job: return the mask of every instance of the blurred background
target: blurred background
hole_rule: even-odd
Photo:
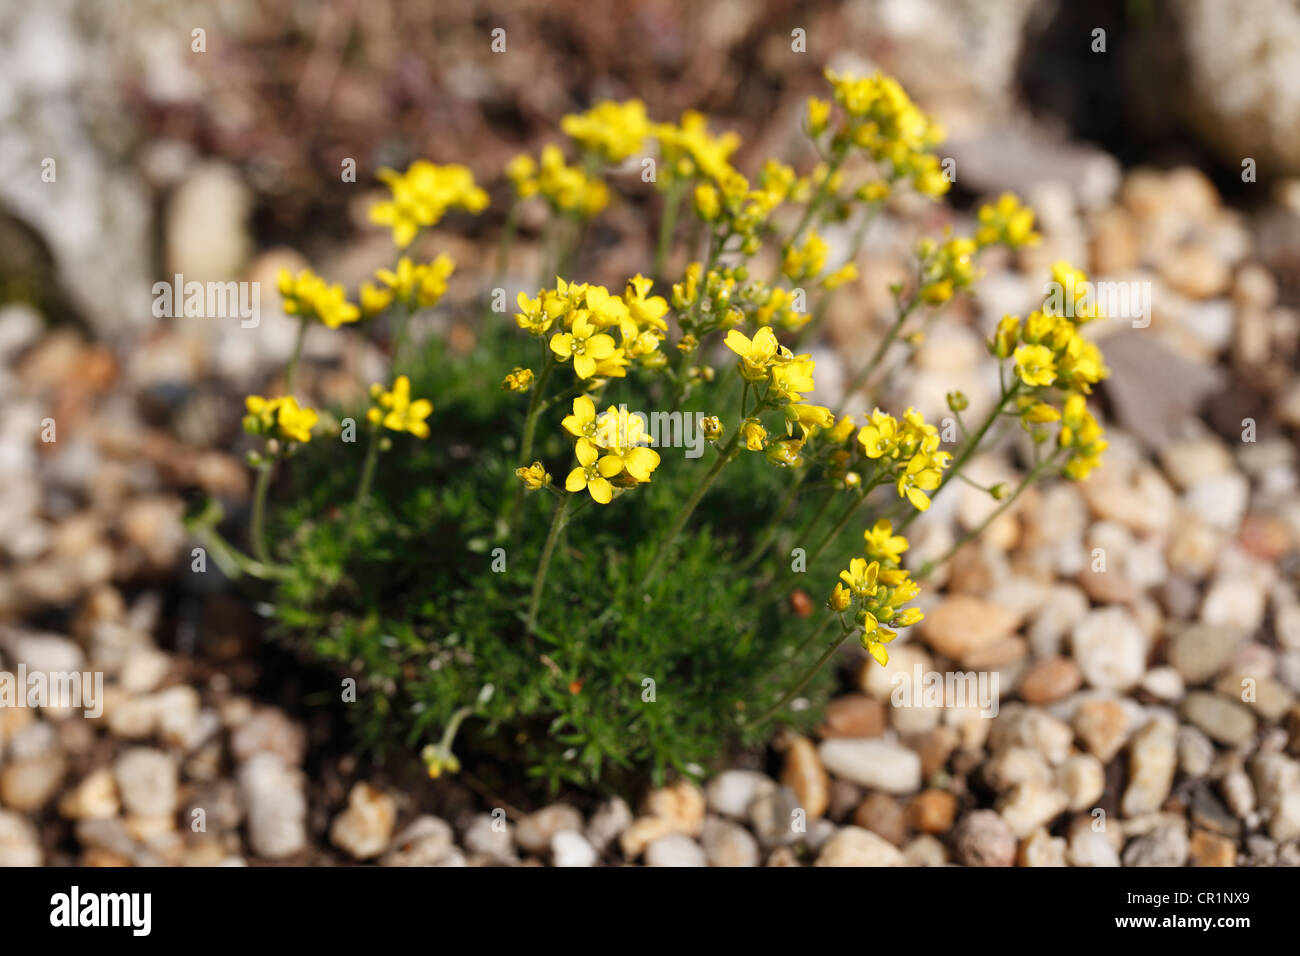
[[[849,0],[845,2],[633,0],[185,0],[0,0],[0,655],[37,667],[88,660],[108,671],[125,706],[107,717],[114,742],[160,738],[211,807],[234,785],[221,772],[225,745],[237,765],[268,748],[298,767],[331,732],[327,717],[306,713],[313,677],[261,648],[255,613],[211,576],[189,575],[183,504],[201,493],[246,502],[249,476],[238,454],[240,395],[265,388],[291,350],[295,325],[277,312],[276,271],[307,264],[351,288],[392,256],[388,233],[366,223],[376,169],[422,158],[467,164],[494,199],[483,216],[446,219],[428,241],[459,262],[451,293],[433,323],[470,348],[511,193],[501,171],[513,154],[559,140],[558,119],[601,98],[642,98],[658,120],[697,108],[744,139],[736,165],[751,172],[768,155],[808,168],[813,158],[799,130],[806,96],[824,93],[823,69],[889,72],[946,125],[958,175],[950,207],[903,206],[865,250],[862,281],[836,299],[830,344],[848,352],[882,329],[910,215],[930,235],[967,217],[974,202],[1010,188],[1036,206],[1045,243],[1018,262],[994,262],[974,304],[954,307],[954,328],[939,328],[898,397],[922,406],[975,371],[988,323],[1033,301],[1048,262],[1066,257],[1098,277],[1136,277],[1156,284],[1153,334],[1106,344],[1115,375],[1104,391],[1118,466],[1092,485],[1120,523],[1151,532],[1143,511],[1168,505],[1146,482],[1151,460],[1161,460],[1163,486],[1262,566],[1293,569],[1298,528],[1294,451],[1300,411],[1296,356],[1300,328],[1300,5],[1292,0],[1096,0]],[[1,834],[20,859],[179,859],[93,832],[70,843],[66,820],[96,819],[83,772],[105,759],[99,739],[66,721],[15,748],[22,712],[0,713],[0,746],[10,740],[0,804],[51,825],[27,842],[13,820]],[[648,266],[660,199],[630,171],[591,239],[583,277],[613,282]],[[151,288],[179,272],[188,280],[260,281],[262,323],[253,331],[232,320],[155,318]],[[384,359],[372,342],[313,328],[306,385],[319,402],[342,396]],[[317,774],[309,828],[319,834],[356,764],[346,758]],[[533,282],[536,227],[525,218],[511,275]],[[245,801],[283,796],[275,780],[240,784]],[[217,862],[231,848],[188,845],[174,852]],[[263,832],[252,852],[284,858],[288,853]],[[1240,445],[1243,419],[1257,423],[1258,444]],[[1271,580],[1254,578],[1261,622]],[[57,423],[57,442],[36,439],[47,417]],[[54,796],[67,791],[83,801],[55,811]],[[491,50],[495,28],[505,29],[505,53]]]

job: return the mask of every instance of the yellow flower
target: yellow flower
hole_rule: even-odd
[[[1034,230],[1034,213],[1032,209],[1023,205],[1014,194],[1007,192],[1001,195],[995,203],[983,205],[978,211],[979,226],[976,232],[976,240],[982,247],[1000,242],[1013,250],[1036,244],[1042,238]]]
[[[385,311],[392,303],[394,296],[390,289],[375,286],[368,282],[364,282],[360,289],[360,306],[362,314],[367,317],[372,317]]]
[[[745,443],[746,449],[752,451],[762,451],[767,445],[767,431],[757,419],[750,418],[745,420],[741,426],[741,436]]]
[[[340,284],[331,285],[309,269],[303,269],[296,277],[291,275],[288,270],[281,269],[278,284],[286,314],[315,318],[334,330],[343,324],[358,321],[362,311],[355,305],[347,301],[345,291]]]
[[[1022,345],[1015,350],[1014,357],[1016,374],[1026,384],[1032,387],[1050,386],[1055,380],[1056,376],[1054,357],[1051,349],[1041,345]]]
[[[606,504],[612,499],[613,487],[609,480],[601,474],[598,465],[600,456],[597,447],[590,441],[584,438],[578,440],[575,451],[580,466],[573,469],[566,478],[565,487],[568,492],[577,493],[586,490],[597,503]]]
[[[531,369],[517,367],[505,377],[503,383],[503,388],[514,392],[523,393],[528,391],[533,383],[534,375]]]
[[[888,665],[889,655],[884,645],[895,640],[896,632],[880,625],[875,616],[867,611],[863,611],[859,619],[859,623],[862,627],[863,631],[860,639],[863,647],[882,667]]]
[[[874,560],[892,564],[896,566],[900,563],[902,554],[909,548],[908,538],[900,535],[894,535],[891,521],[882,518],[871,528],[864,532],[867,555]]]
[[[706,222],[713,222],[718,218],[721,212],[721,203],[717,189],[711,184],[705,183],[696,186],[694,193],[694,207],[700,218]]]
[[[753,382],[762,381],[768,377],[768,370],[777,354],[779,343],[771,327],[765,326],[758,329],[752,340],[737,329],[729,330],[724,341],[725,345],[741,358],[740,367],[742,376],[748,381]]]
[[[879,562],[875,561],[869,562],[863,558],[853,558],[850,562],[849,568],[840,573],[839,577],[857,597],[869,597],[876,592],[880,566]]]
[[[424,160],[417,160],[403,174],[387,168],[378,171],[377,177],[389,186],[391,198],[371,206],[369,217],[372,223],[391,227],[394,244],[401,248],[409,246],[421,228],[432,226],[451,208],[461,208],[473,213],[481,212],[490,202],[485,191],[476,186],[469,169],[458,165],[439,166]]]
[[[537,490],[550,484],[552,476],[546,472],[545,468],[540,461],[534,461],[530,466],[517,468],[515,474],[524,484],[528,490]]]
[[[376,405],[367,412],[369,422],[397,432],[407,432],[421,439],[427,438],[430,432],[425,420],[433,410],[433,404],[426,399],[410,400],[410,379],[403,374],[395,380],[391,391],[385,391],[377,384],[371,386],[371,395]]]
[[[568,432],[576,438],[593,440],[597,437],[598,427],[594,402],[587,395],[580,395],[574,399],[572,406],[572,414],[565,417],[561,424]]]
[[[897,444],[898,424],[897,420],[875,408],[871,415],[871,421],[858,432],[858,442],[862,445],[865,455],[871,459],[878,459],[892,453]]]
[[[586,150],[598,155],[609,163],[616,164],[640,152],[651,127],[644,103],[636,99],[621,102],[601,101],[584,113],[567,115],[561,119],[561,129]]]
[[[715,442],[721,438],[724,432],[724,426],[718,416],[705,416],[700,420],[699,425],[708,441]]]
[[[815,364],[809,355],[801,355],[782,359],[771,366],[769,376],[770,391],[768,397],[779,401],[794,402],[802,401],[803,393],[815,390],[813,375]]]
[[[518,154],[507,165],[505,171],[507,177],[514,184],[517,195],[522,199],[526,199],[536,194],[539,185],[535,177],[537,168],[535,161],[526,154]]]
[[[582,379],[590,378],[596,373],[598,362],[613,356],[616,348],[613,338],[598,331],[589,321],[586,313],[578,313],[570,332],[558,333],[550,339],[550,349],[563,361],[572,358],[576,374]]]
[[[310,441],[312,429],[320,418],[314,409],[299,406],[293,395],[269,399],[250,394],[244,401],[249,414],[244,421],[245,430],[260,436],[278,438],[285,441],[303,443]]]
[[[791,434],[795,425],[799,426],[803,438],[807,438],[816,433],[819,429],[830,428],[834,423],[834,414],[827,408],[822,406],[793,403],[785,407],[784,412]]]
[[[653,281],[639,274],[628,280],[623,298],[632,319],[640,329],[650,329],[667,332],[667,324],[664,318],[668,310],[668,302],[661,296],[647,296],[653,285]]]
[[[919,511],[927,511],[930,505],[930,498],[924,493],[938,488],[942,480],[942,473],[931,456],[922,453],[912,457],[897,481],[899,496],[904,497]]]
[[[649,482],[651,475],[660,463],[660,455],[647,446],[649,439],[645,432],[643,419],[625,408],[610,406],[597,422],[595,443],[606,452],[597,463],[599,473],[606,478],[615,478],[625,473],[639,483]]]
[[[530,298],[522,292],[517,295],[517,303],[520,311],[515,317],[518,326],[534,335],[544,335],[552,326],[555,321],[569,311],[570,303],[560,293],[541,290],[536,298]]]
[[[837,582],[832,591],[828,602],[828,606],[832,611],[841,612],[847,609],[851,601],[852,595],[850,591],[842,584]]]
[[[850,262],[842,266],[822,279],[822,287],[827,290],[833,290],[858,278],[858,271],[855,263]]]
[[[810,97],[807,101],[807,119],[809,135],[815,138],[825,131],[828,125],[831,111],[831,102],[814,97]]]

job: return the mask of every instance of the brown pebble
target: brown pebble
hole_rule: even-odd
[[[873,792],[864,799],[855,812],[853,819],[854,824],[875,833],[896,846],[902,846],[907,836],[907,826],[904,810],[892,796],[878,792]]]
[[[951,792],[937,789],[927,789],[913,797],[908,803],[905,817],[908,824],[912,829],[931,834],[946,833],[953,825],[957,808],[957,799]]]
[[[851,693],[833,699],[826,708],[824,720],[817,732],[822,739],[848,737],[857,738],[882,736],[886,725],[885,707],[883,703],[863,694]]]
[[[1233,841],[1223,836],[1197,829],[1192,832],[1190,843],[1190,865],[1196,867],[1236,867],[1236,847]]]
[[[1079,668],[1072,658],[1061,656],[1056,656],[1037,661],[1025,672],[1020,685],[1020,694],[1025,701],[1032,704],[1045,704],[1054,702],[1069,696],[1082,685],[1082,676]]]

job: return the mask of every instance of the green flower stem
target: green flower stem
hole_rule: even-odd
[[[815,214],[830,192],[830,185],[834,176],[847,157],[847,144],[837,147],[828,164],[826,175],[812,199],[810,200],[790,237],[782,245],[782,250],[794,247],[802,236],[803,232],[811,223]]]
[[[643,592],[656,577],[668,555],[675,540],[707,491],[725,466],[737,456],[740,429],[738,425],[731,438],[694,491],[683,505],[663,539],[640,583],[638,590]]]
[[[509,257],[517,231],[521,210],[523,203],[517,197],[511,206],[504,224],[500,243],[498,249],[496,272],[497,284],[501,283],[509,267]]]
[[[826,549],[836,538],[865,502],[868,493],[864,491],[857,500],[851,503],[834,525],[823,538],[817,547],[809,557],[807,564],[811,568]]]
[[[963,547],[978,537],[1019,498],[1022,492],[1037,481],[1053,464],[1057,455],[1055,453],[1047,459],[1034,465],[1021,480],[1012,493],[975,528],[962,535],[938,558],[926,560],[913,577],[917,580],[923,580],[929,576],[936,567],[947,562]]]
[[[371,430],[366,456],[352,506],[344,538],[344,550],[350,545],[354,533],[362,510],[369,495],[379,455],[380,434],[383,428],[379,425],[374,425]]]
[[[251,534],[254,553],[258,561],[267,565],[273,564],[266,543],[264,525],[265,506],[271,479],[273,474],[275,463],[273,459],[260,465],[254,492],[251,520]]]
[[[542,338],[542,345],[545,353],[542,369],[538,376],[533,388],[526,416],[524,431],[521,446],[519,464],[524,467],[529,466],[534,440],[537,420],[542,404],[542,396],[555,364],[554,354],[546,345],[546,340]]]
[[[567,522],[568,511],[575,495],[567,493],[557,505],[543,550],[534,581],[526,623],[525,632],[527,636],[533,636],[544,586],[555,547],[561,532]]]
[[[305,337],[309,322],[307,316],[300,316],[293,350],[285,371],[285,389],[287,394],[293,395],[297,369],[302,355]]]
[[[756,718],[745,722],[746,728],[761,725],[781,711],[813,678],[832,657],[847,637],[856,630],[856,626],[851,626],[844,629],[827,647],[818,659],[782,696],[779,700]],[[813,636],[821,632],[825,625],[825,621]],[[834,616],[827,616],[826,621],[835,620]]]
[[[185,528],[203,543],[223,572],[232,579],[243,573],[262,580],[268,580],[283,575],[284,569],[278,566],[267,564],[257,560],[230,544],[216,528],[216,524],[222,519],[221,510],[214,502],[210,502],[204,513],[186,520]]]
[[[836,290],[824,290],[821,295],[810,319],[795,335],[791,345],[792,349],[797,350],[798,346],[817,330],[823,321],[829,304]],[[869,229],[883,207],[883,202],[871,205],[855,232],[849,251],[841,267],[856,262]]]
[[[659,229],[653,263],[652,275],[656,284],[660,282],[675,229],[686,184],[685,180],[677,179],[670,184],[665,195],[664,210]]]
[[[897,339],[905,322],[920,303],[919,295],[913,297],[906,306],[900,308],[898,316],[865,365],[854,377],[844,391],[845,396],[851,396],[866,384],[883,360],[889,349]]]
[[[964,444],[949,468],[945,470],[938,486],[928,495],[932,501],[960,471],[975,453],[989,430],[998,419],[1007,405],[1020,393],[1021,385],[1017,379],[1009,390],[1004,388],[1003,393],[999,401],[976,432]],[[921,512],[914,509],[898,524],[895,533],[900,533],[909,526]]]

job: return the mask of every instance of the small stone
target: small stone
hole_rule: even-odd
[[[130,694],[137,695],[152,693],[159,686],[171,667],[171,660],[168,655],[155,649],[146,648],[129,653],[125,658],[119,677],[119,685]]]
[[[1236,867],[1236,847],[1235,842],[1221,835],[1199,830],[1193,830],[1189,849],[1190,865],[1194,867]]]
[[[440,865],[455,849],[452,828],[446,821],[431,815],[420,815],[391,840],[380,862],[382,866],[399,867],[415,867]],[[360,860],[372,855],[360,856],[353,854]],[[344,834],[344,839],[352,840],[352,836]],[[336,827],[342,817],[335,821]],[[368,851],[369,845],[361,848]],[[330,834],[333,840],[333,827]],[[357,783],[357,787],[366,785]],[[377,832],[379,827],[372,827]]]
[[[759,795],[749,805],[749,818],[751,827],[765,848],[798,842],[806,831],[804,811],[799,807],[797,796],[787,787],[780,787],[770,792]]]
[[[114,773],[121,800],[127,812],[142,816],[161,816],[174,814],[178,801],[178,770],[175,760],[167,753],[149,748],[137,747],[124,752],[114,763]]]
[[[942,842],[932,835],[926,834],[921,834],[909,842],[903,849],[904,860],[906,865],[919,867],[932,866],[945,866],[948,861],[947,851]]]
[[[606,849],[633,821],[633,814],[627,802],[621,798],[615,797],[602,803],[593,814],[586,829],[586,837],[599,853],[603,853]]]
[[[267,707],[258,709],[231,733],[230,744],[232,754],[237,762],[244,762],[257,753],[272,753],[278,755],[287,766],[301,766],[305,746],[305,734],[302,728],[296,724],[281,710]]]
[[[289,768],[278,754],[265,752],[256,754],[241,766],[238,776],[240,790],[247,813],[249,842],[255,854],[268,859],[284,859],[306,847],[306,805],[301,774]]]
[[[1202,625],[1192,625],[1170,638],[1167,654],[1170,663],[1188,685],[1196,685],[1204,683],[1216,675],[1225,667],[1239,643],[1241,635],[1239,631]]]
[[[73,820],[109,818],[117,816],[120,809],[115,778],[111,768],[101,767],[91,773],[65,794],[59,803],[60,816]]]
[[[1179,767],[1184,774],[1192,778],[1204,776],[1209,772],[1215,756],[1215,749],[1213,743],[1204,733],[1192,726],[1183,725],[1178,728],[1177,737],[1177,746]]]
[[[906,813],[907,823],[912,829],[931,834],[940,834],[948,832],[954,823],[958,802],[956,796],[949,791],[934,789],[927,789],[913,797],[908,803]]]
[[[920,625],[921,636],[932,649],[948,658],[959,659],[969,652],[984,647],[1011,635],[1019,623],[1019,616],[1000,606],[969,595],[959,594],[949,597],[928,613]]]
[[[870,738],[883,736],[886,724],[886,709],[880,701],[862,694],[850,693],[831,700],[826,709],[824,720],[817,732],[822,739],[839,738]]]
[[[1123,862],[1126,867],[1180,867],[1186,864],[1190,849],[1188,839],[1183,827],[1171,824],[1162,824],[1145,835],[1130,842],[1123,853]]]
[[[514,845],[513,826],[502,812],[476,814],[464,830],[463,845],[468,852],[497,864],[509,865],[517,862],[518,858]]]
[[[905,859],[899,849],[875,833],[855,826],[849,826],[838,831],[823,847],[815,863],[819,867],[872,867],[905,865]]]
[[[1128,732],[1128,716],[1123,706],[1114,700],[1104,699],[1090,699],[1081,702],[1075,713],[1073,725],[1076,734],[1087,750],[1105,764],[1110,762],[1123,746]]]
[[[524,817],[517,825],[515,836],[516,842],[527,853],[542,854],[550,848],[551,838],[557,833],[564,830],[583,831],[583,818],[578,810],[568,804],[553,804]]]
[[[597,851],[581,833],[573,830],[562,830],[551,837],[551,852],[554,865],[558,867],[590,867],[595,865],[600,857]]]
[[[670,822],[659,816],[646,816],[635,819],[619,836],[620,849],[626,860],[632,861],[640,857],[651,843],[672,833]]]
[[[1071,658],[1056,656],[1038,661],[1027,670],[1021,680],[1019,691],[1024,700],[1033,704],[1047,704],[1063,699],[1078,690],[1082,683],[1082,674],[1077,664]]]
[[[1032,747],[1018,746],[1008,746],[999,750],[983,765],[982,772],[985,781],[992,789],[1001,794],[1023,784],[1049,784],[1053,778],[1052,770],[1045,757]]]
[[[1033,782],[1018,785],[997,801],[997,809],[1017,839],[1024,839],[1040,827],[1046,826],[1056,817],[1066,810],[1068,803],[1066,795],[1058,788]]]
[[[387,848],[391,840],[396,819],[396,805],[391,796],[363,781],[355,784],[349,794],[347,808],[335,818],[330,829],[330,842],[358,860],[365,860],[378,856]]]
[[[1175,668],[1166,666],[1153,668],[1147,672],[1141,683],[1141,688],[1159,700],[1171,702],[1180,700],[1184,695],[1186,690],[1183,678]]]
[[[1255,716],[1247,708],[1236,702],[1207,691],[1192,691],[1183,701],[1181,711],[1183,716],[1217,742],[1232,746],[1244,743],[1253,736],[1256,724]]]
[[[1105,772],[1101,761],[1091,754],[1075,754],[1064,762],[1058,772],[1058,780],[1068,802],[1068,807],[1071,811],[1078,812],[1094,807],[1103,794],[1105,787]]]
[[[945,768],[950,757],[962,741],[957,731],[948,726],[942,726],[910,740],[911,748],[920,756],[923,779],[927,779]],[[978,717],[974,719],[984,724],[989,723]],[[968,747],[973,750],[978,748]]]
[[[921,788],[921,760],[915,752],[898,744],[882,740],[831,739],[821,742],[818,751],[823,766],[832,774],[869,789],[875,789],[897,794],[913,793]]]
[[[1071,830],[1068,840],[1067,861],[1073,867],[1120,867],[1119,854],[1103,832],[1095,831],[1086,825]]]
[[[992,867],[1008,867],[1014,865],[1017,849],[1016,839],[1010,828],[1000,815],[991,810],[976,810],[966,815],[958,824],[954,832],[954,847],[958,861],[967,866]]]
[[[764,774],[749,770],[727,770],[712,778],[706,786],[706,798],[709,809],[718,814],[740,820],[747,818],[749,805],[759,795],[775,791],[778,785]]]
[[[706,820],[701,837],[706,856],[710,865],[720,867],[757,867],[760,859],[760,850],[757,840],[743,827],[733,822],[716,817],[711,817]]]
[[[1130,612],[1118,605],[1090,611],[1075,627],[1072,640],[1073,655],[1084,677],[1090,686],[1102,689],[1125,691],[1137,685],[1145,674],[1147,641]]]
[[[1041,828],[1034,831],[1020,846],[1018,857],[1019,865],[1026,867],[1063,867],[1067,865],[1066,859],[1067,845],[1065,838],[1051,836],[1047,830]]]
[[[1191,791],[1189,816],[1193,824],[1205,830],[1236,839],[1241,835],[1242,827],[1241,822],[1235,818],[1208,786],[1200,786]]]
[[[884,793],[875,792],[868,795],[855,811],[853,818],[854,825],[873,832],[896,846],[902,846],[907,835],[907,819],[904,811],[896,799]]]
[[[1122,812],[1127,818],[1157,811],[1169,795],[1177,766],[1176,743],[1176,723],[1168,717],[1159,717],[1151,721],[1134,735],[1130,748],[1129,783],[1121,801]]]
[[[1031,648],[1036,655],[1043,658],[1050,658],[1060,654],[1066,634],[1070,633],[1089,610],[1088,598],[1079,588],[1068,584],[1058,584],[1052,588],[1029,628],[1028,634]]]
[[[1251,816],[1257,807],[1254,786],[1248,774],[1244,770],[1237,769],[1227,772],[1219,782],[1220,791],[1230,811],[1239,819],[1245,819]]]
[[[646,813],[668,819],[672,831],[696,838],[701,830],[706,812],[706,800],[701,789],[689,781],[683,780],[666,787],[657,789],[648,794],[645,804]]]
[[[54,796],[61,784],[65,773],[66,763],[62,755],[56,752],[48,752],[9,763],[0,770],[0,803],[14,810],[32,812],[39,810]]]
[[[646,865],[653,867],[703,867],[709,865],[704,849],[691,838],[682,833],[671,832],[653,841],[645,850]]]
[[[816,748],[806,737],[796,737],[790,741],[785,757],[785,762],[781,779],[782,784],[791,788],[805,811],[809,821],[820,819],[825,813],[829,805],[829,776],[819,760]]]
[[[44,863],[44,857],[35,828],[21,814],[0,810],[0,867],[39,867]]]

